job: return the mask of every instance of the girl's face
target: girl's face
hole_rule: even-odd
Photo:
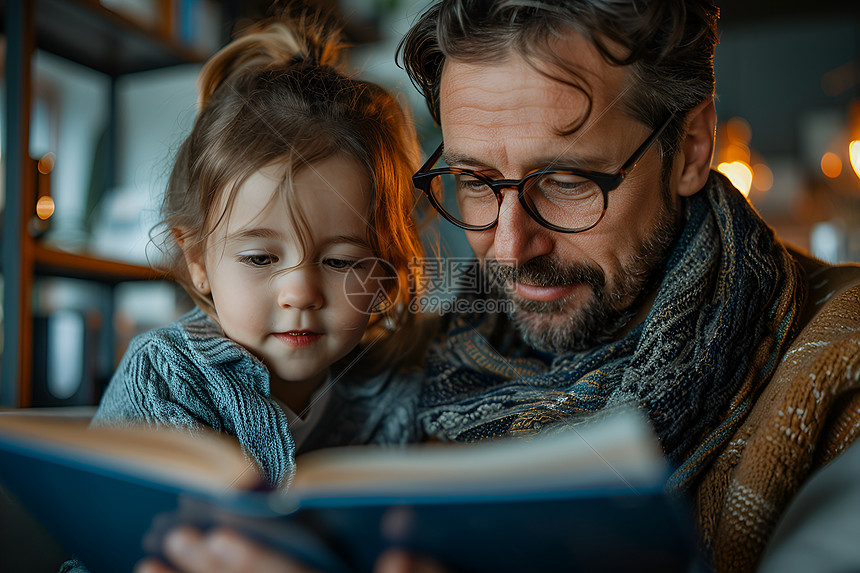
[[[293,177],[294,197],[307,224],[308,234],[304,251],[283,200],[276,195],[288,166],[282,162],[257,171],[238,190],[231,211],[208,238],[202,261],[188,261],[193,284],[204,294],[211,293],[217,317],[226,335],[256,355],[270,370],[273,394],[284,400],[293,410],[299,413],[309,395],[325,377],[329,366],[344,356],[358,344],[368,324],[371,297],[353,296],[374,287],[366,282],[373,269],[373,251],[370,245],[368,220],[370,187],[366,174],[354,160],[342,157],[331,157],[299,170]],[[304,258],[305,264],[291,269]]]

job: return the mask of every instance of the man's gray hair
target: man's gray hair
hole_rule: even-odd
[[[398,48],[398,57],[414,84],[423,93],[434,120],[439,121],[439,93],[441,73],[446,58],[472,63],[492,63],[502,61],[512,53],[519,54],[545,74],[547,64],[559,71],[551,76],[580,90],[592,101],[587,84],[553,49],[553,41],[574,30],[590,40],[610,64],[629,67],[629,89],[622,100],[627,113],[653,129],[671,114],[676,118],[657,141],[664,159],[673,157],[684,134],[684,118],[688,112],[714,94],[713,56],[717,40],[718,8],[709,0],[571,0],[554,2],[535,0],[440,0],[428,9],[410,29]],[[582,123],[576,123],[570,131],[578,129]],[[580,120],[585,121],[590,110]]]

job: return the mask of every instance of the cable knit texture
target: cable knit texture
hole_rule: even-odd
[[[295,470],[295,448],[285,412],[271,396],[268,371],[262,362],[241,346],[225,337],[219,325],[200,309],[195,309],[170,325],[145,333],[133,339],[106,391],[93,421],[94,425],[126,424],[140,422],[194,429],[209,427],[237,437],[245,453],[261,468],[264,477],[271,486],[287,486]],[[351,371],[342,376],[337,368],[333,368],[332,380],[338,380],[318,426],[303,446],[303,450],[359,443],[404,443],[418,439],[415,417],[419,375],[400,372],[365,378]]]

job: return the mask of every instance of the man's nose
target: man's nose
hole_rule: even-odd
[[[502,190],[503,198],[500,207],[498,222],[495,228],[493,251],[496,261],[508,261],[504,264],[515,265],[523,264],[536,257],[547,254],[553,250],[552,231],[543,227],[528,214],[518,199],[516,187],[508,187]]]
[[[318,270],[313,264],[293,269],[276,278],[277,299],[278,305],[282,308],[292,308],[300,310],[318,310],[324,305],[325,299]]]

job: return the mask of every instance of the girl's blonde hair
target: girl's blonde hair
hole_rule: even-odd
[[[397,274],[397,288],[390,291],[392,305],[372,316],[364,341],[382,339],[371,354],[382,361],[399,350],[399,342],[411,340],[415,317],[409,306],[416,293],[412,270],[424,254],[411,214],[415,202],[411,178],[420,158],[412,121],[391,94],[378,85],[349,76],[337,68],[342,49],[337,33],[321,17],[305,15],[291,19],[281,17],[254,25],[212,57],[204,66],[198,80],[199,113],[191,133],[179,148],[163,201],[161,232],[155,239],[166,260],[167,270],[203,310],[217,319],[211,295],[203,295],[193,286],[184,255],[201,258],[208,237],[229,212],[237,190],[251,174],[278,161],[289,165],[283,190],[290,195],[290,179],[296,171],[335,155],[351,159],[366,170],[371,187],[368,237],[377,257],[388,262]],[[302,236],[308,231],[302,223],[301,210],[288,202],[289,211]]]

